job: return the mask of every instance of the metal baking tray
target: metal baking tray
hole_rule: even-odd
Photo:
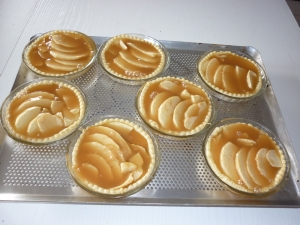
[[[67,170],[65,156],[69,140],[43,147],[29,146],[15,142],[11,139],[0,128],[0,201],[7,201],[71,203],[122,205],[147,205],[196,206],[274,207],[300,207],[300,201],[299,166],[295,153],[288,135],[286,127],[271,85],[268,80],[267,88],[263,95],[244,103],[230,103],[215,99],[216,109],[216,120],[232,117],[241,117],[254,120],[264,125],[274,132],[281,140],[287,149],[291,163],[291,169],[289,177],[283,189],[271,196],[262,198],[252,198],[236,195],[226,190],[214,180],[207,167],[202,152],[202,143],[204,135],[199,136],[192,139],[176,141],[156,136],[162,152],[161,163],[155,178],[141,191],[129,197],[118,199],[106,199],[94,196],[81,189],[72,179]],[[86,121],[100,115],[121,115],[141,121],[135,109],[135,97],[140,86],[132,86],[119,83],[109,78],[96,62],[91,70],[85,75],[73,81],[83,89],[87,96],[89,104],[89,113]],[[230,49],[243,52],[249,55],[264,67],[260,53],[255,48],[246,46],[235,46],[167,41],[161,41],[170,52],[170,65],[163,75],[181,76],[193,81],[199,83],[196,67],[197,58],[206,51],[218,48]],[[25,82],[36,78],[22,63],[15,81],[14,88]],[[105,37],[92,37],[99,47],[107,38]]]

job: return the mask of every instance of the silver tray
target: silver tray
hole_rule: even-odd
[[[217,112],[215,120],[231,117],[241,117],[254,120],[264,125],[274,132],[281,140],[289,153],[291,164],[291,169],[289,177],[283,189],[271,196],[262,198],[250,198],[237,195],[227,191],[214,180],[207,167],[202,152],[202,143],[204,135],[192,139],[176,141],[157,136],[162,151],[161,163],[155,178],[141,191],[129,197],[118,199],[105,199],[91,195],[80,188],[72,179],[67,170],[65,156],[69,140],[42,147],[29,146],[15,142],[11,139],[0,128],[0,201],[6,201],[47,202],[96,204],[147,205],[196,206],[228,206],[251,207],[300,207],[300,201],[299,166],[295,153],[288,135],[284,121],[270,83],[269,82],[263,95],[244,103],[229,103],[215,99]],[[130,86],[116,82],[109,78],[96,62],[91,70],[83,77],[74,80],[86,93],[89,104],[89,114],[86,121],[100,115],[120,115],[133,118],[141,121],[135,109],[135,96],[140,86]],[[161,41],[169,51],[171,59],[169,68],[165,71],[164,75],[182,76],[199,84],[199,79],[196,70],[196,64],[198,57],[206,51],[218,48],[230,49],[248,54],[264,67],[260,54],[255,48],[244,46],[213,45],[209,44],[166,41]],[[15,81],[14,88],[25,82],[36,78],[22,63]],[[107,38],[103,37],[92,37],[99,47]]]

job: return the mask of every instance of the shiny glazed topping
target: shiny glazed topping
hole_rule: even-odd
[[[283,178],[286,168],[286,161],[282,151],[273,139],[269,135],[257,128],[249,124],[241,123],[233,123],[235,124],[226,125],[216,128],[210,136],[206,145],[206,149],[205,151],[208,162],[215,174],[223,181],[234,188],[245,192],[254,193],[261,193],[266,192],[278,185]]]
[[[126,120],[114,119],[107,119],[85,129],[76,143],[72,157],[72,168],[79,180],[93,189],[97,192],[114,194],[117,193],[122,193],[131,187],[138,185],[138,182],[146,179],[153,168],[154,162],[154,152],[152,140],[140,127]]]
[[[35,41],[31,44],[26,53],[27,60],[32,68],[34,70],[40,73],[49,74],[59,74],[64,75],[81,70],[90,62],[94,54],[95,49],[92,49],[90,42],[83,34],[71,31],[54,31],[41,36]]]
[[[134,36],[126,35],[119,35],[109,40],[104,49],[101,55],[103,63],[106,69],[111,73],[118,76],[128,79],[142,79],[153,76],[159,73],[163,68],[165,61],[165,57],[163,52],[158,46],[151,43],[143,39]]]
[[[72,131],[82,118],[84,114],[84,103],[81,94],[73,87],[67,84],[61,82],[47,81],[42,81],[33,84],[20,91],[12,100],[7,109],[7,118],[9,126],[16,136],[22,139],[35,142],[41,142],[58,139],[65,136]]]
[[[215,52],[210,53],[200,61],[199,66],[199,72],[206,83],[213,88],[218,91],[222,93],[230,96],[239,97],[248,97],[256,94],[260,89],[262,84],[261,78],[260,71],[257,65],[252,61],[244,57],[238,55],[234,53],[227,51]]]
[[[203,89],[189,81],[181,78],[169,77],[159,78],[153,81],[147,82],[140,92],[138,99],[138,109],[142,117],[149,125],[158,130],[168,134],[183,136],[199,132],[204,128],[211,116],[212,107],[211,102],[207,94]]]

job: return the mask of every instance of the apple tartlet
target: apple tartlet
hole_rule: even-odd
[[[67,136],[77,128],[85,116],[86,108],[85,98],[82,92],[72,84],[68,82],[60,80],[56,80],[42,79],[25,84],[25,87],[21,86],[19,90],[15,93],[12,93],[13,96],[5,109],[5,119],[9,134],[15,139],[22,142],[36,144],[44,144],[53,142],[61,139]]]
[[[199,86],[183,78],[169,77],[163,77],[145,83],[140,90],[137,97],[137,108],[140,115],[147,124],[155,130],[168,135],[183,137],[191,136],[201,131],[211,122],[212,116],[212,104],[211,99],[207,93]]]
[[[217,92],[227,96],[232,97],[243,99],[250,98],[257,95],[261,91],[263,84],[262,75],[263,71],[258,65],[258,64],[249,58],[230,51],[212,51],[207,53],[199,60],[198,67],[198,71],[203,81],[211,88]]]
[[[130,121],[126,119],[112,118],[106,118],[83,129],[71,150],[70,158],[71,164],[69,167],[71,173],[76,182],[86,190],[98,195],[110,197],[124,197],[137,191],[146,185],[154,175],[157,168],[158,162],[157,144],[151,135],[136,123]]]
[[[123,34],[114,37],[108,40],[102,47],[99,52],[98,60],[102,67],[110,74],[115,77],[120,78],[126,80],[137,80],[135,81],[143,80],[154,77],[162,72],[165,68],[167,61],[167,56],[166,51],[162,44],[154,39],[142,35],[128,34]]]
[[[35,39],[25,47],[23,54],[24,61],[28,68],[38,75],[46,77],[50,76],[55,77],[75,77],[80,75],[88,70],[94,61],[96,57],[97,48],[95,42],[89,37],[82,33],[76,31],[60,30],[56,30],[43,34]]]
[[[215,176],[238,193],[258,195],[265,194],[272,192],[284,182],[288,169],[288,160],[283,148],[282,149],[270,134],[255,126],[250,123],[238,122],[229,122],[227,124],[215,127],[208,137],[205,143],[205,156],[208,164]]]

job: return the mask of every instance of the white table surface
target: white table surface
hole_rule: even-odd
[[[159,40],[163,40],[240,45],[248,45],[259,49],[285,121],[292,142],[298,159],[300,159],[300,99],[300,30],[293,16],[284,0],[251,0],[245,1],[229,0],[225,1],[209,0],[162,0],[158,1],[148,0],[112,0],[108,1],[94,0],[85,1],[75,0],[0,0],[0,105],[11,89],[21,62],[21,54],[24,47],[32,35],[56,29],[66,29],[77,30],[92,36],[112,36],[122,33],[139,33],[151,36]],[[197,224],[201,223],[210,224],[300,224],[300,209],[241,208],[193,207],[116,206],[59,204],[0,202],[0,224],[129,224]]]

